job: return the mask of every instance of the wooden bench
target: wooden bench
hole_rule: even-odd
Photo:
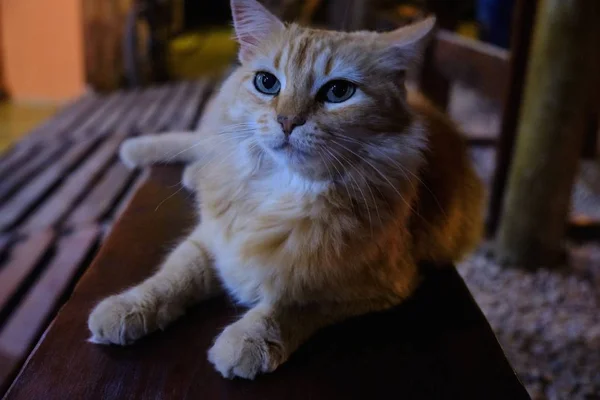
[[[274,373],[253,381],[226,380],[216,373],[206,359],[207,350],[220,330],[243,311],[222,298],[199,305],[165,331],[151,335],[131,347],[106,347],[88,343],[87,317],[91,309],[100,299],[136,283],[151,274],[159,261],[195,222],[191,194],[177,188],[182,171],[176,167],[156,167],[136,192],[91,265],[80,279],[71,297],[51,324],[6,395],[6,400],[119,398],[128,399],[169,398],[240,399],[341,399],[392,398],[415,399],[451,398],[464,399],[525,399],[529,398],[507,361],[488,324],[454,268],[426,268],[426,278],[414,297],[405,304],[389,312],[361,317],[324,330],[300,349],[291,360]]]
[[[195,127],[203,104],[212,87],[210,81],[177,83],[130,92],[122,91],[107,95],[87,95],[70,105],[34,131],[0,158],[0,394],[6,387],[33,346],[95,253],[100,242],[143,178],[138,172],[129,171],[118,161],[117,152],[121,141],[128,136],[144,133],[184,130]]]

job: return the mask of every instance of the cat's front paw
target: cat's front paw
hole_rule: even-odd
[[[151,160],[151,156],[148,153],[152,150],[148,144],[148,138],[142,137],[126,139],[121,145],[119,151],[119,155],[120,159],[129,169],[133,169],[145,166],[149,164]]]
[[[98,304],[91,313],[88,319],[88,327],[92,334],[90,341],[94,343],[107,344],[127,345],[158,329],[163,329],[171,322],[183,314],[183,309],[172,304],[159,305],[157,301],[140,300],[144,296],[134,292],[126,292],[121,294],[108,297]]]
[[[208,353],[208,358],[215,368],[223,377],[231,379],[237,377],[247,379],[253,379],[260,373],[273,372],[279,365],[285,361],[285,353],[283,345],[277,336],[260,326],[246,326],[243,319],[226,328],[218,337]]]
[[[130,298],[125,294],[121,294],[106,298],[95,307],[88,319],[88,326],[92,334],[90,341],[94,343],[125,345],[130,344],[148,333],[147,315],[149,312],[140,307],[135,300]]]

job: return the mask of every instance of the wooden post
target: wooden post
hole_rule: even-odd
[[[526,85],[522,117],[519,125],[516,152],[510,172],[508,189],[496,244],[496,255],[502,261],[511,264],[532,267],[557,265],[562,253],[561,244],[566,231],[572,186],[577,170],[585,128],[586,107],[588,99],[590,76],[598,71],[593,71],[595,32],[599,14],[600,2],[585,0],[544,0],[540,5]]]
[[[539,0],[517,0],[513,13],[509,83],[505,95],[500,134],[497,146],[496,163],[491,191],[487,225],[488,235],[493,236],[497,229],[502,209],[502,204],[510,165],[512,160],[518,122],[521,110],[521,105],[530,53],[533,28],[535,24]]]

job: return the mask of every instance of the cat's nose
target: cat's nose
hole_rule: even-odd
[[[306,123],[306,119],[299,116],[292,117],[281,115],[277,116],[277,120],[282,127],[283,131],[287,136],[291,135],[291,134],[295,127],[304,125]]]

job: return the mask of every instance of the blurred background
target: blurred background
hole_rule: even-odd
[[[488,187],[487,238],[478,251],[457,267],[490,323],[515,370],[534,399],[600,399],[600,167],[598,138],[600,117],[599,1],[579,0],[263,0],[265,5],[285,20],[336,30],[390,30],[433,13],[438,17],[438,30],[422,61],[409,76],[410,85],[422,91],[461,126],[476,168]],[[90,261],[101,242],[144,176],[125,169],[115,156],[120,142],[127,136],[196,127],[204,101],[235,61],[237,48],[232,32],[228,0],[4,0],[0,1],[0,311],[0,388],[5,386]]]

